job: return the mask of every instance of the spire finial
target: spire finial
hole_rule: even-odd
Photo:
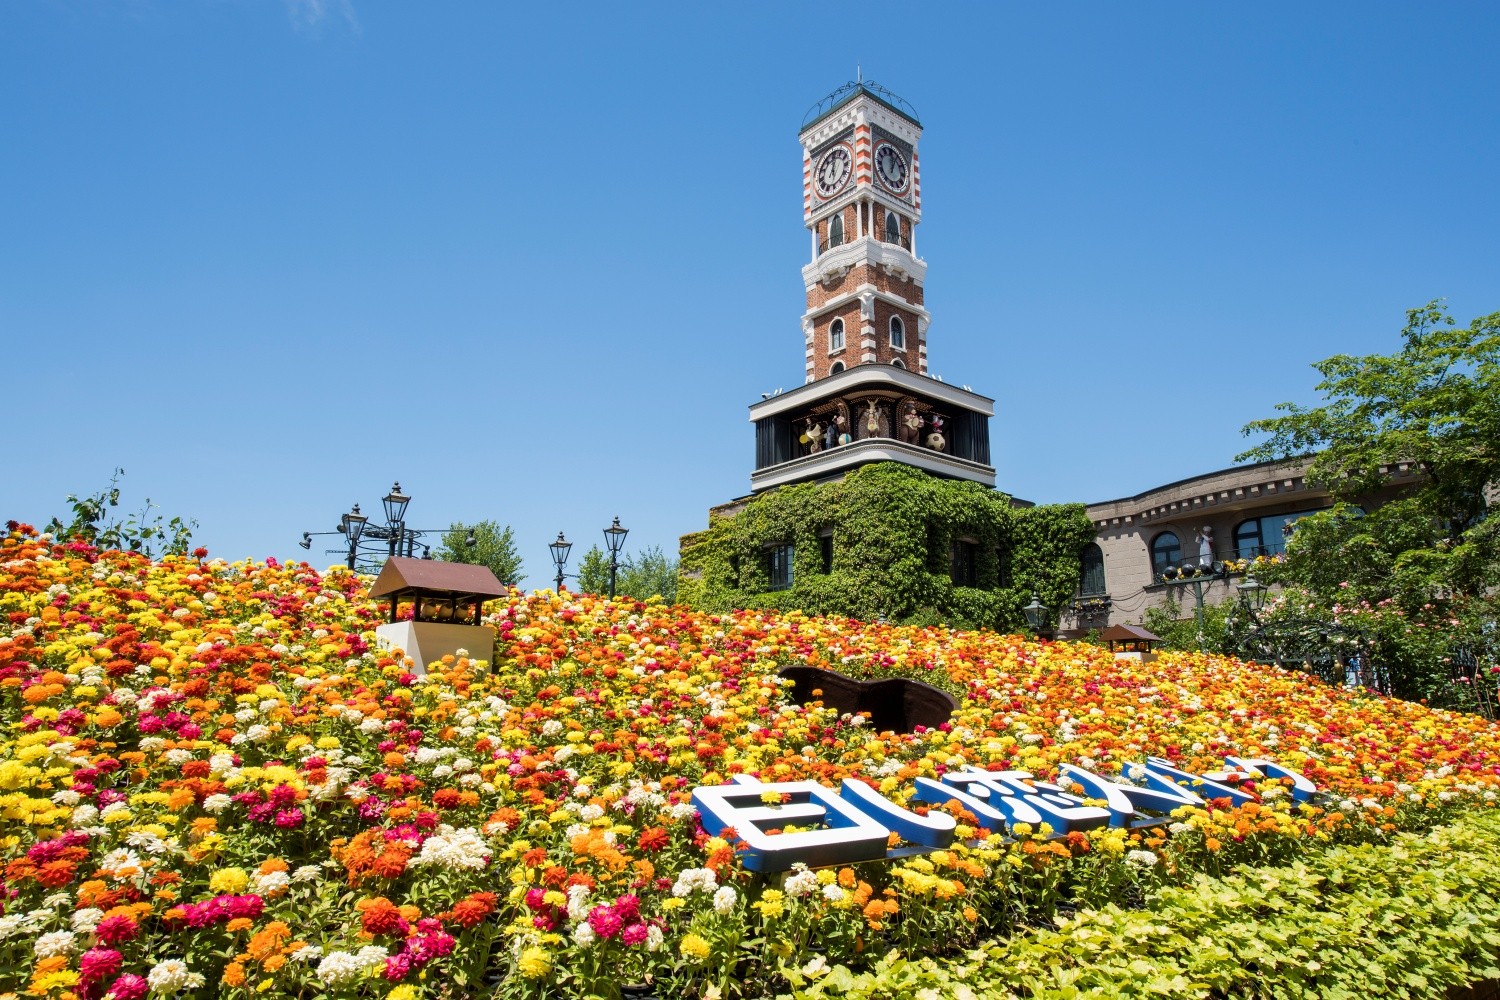
[[[862,67],[857,63],[857,82],[862,83]]]

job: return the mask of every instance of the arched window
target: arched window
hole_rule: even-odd
[[[845,370],[845,365],[843,361],[836,361],[831,367],[830,374],[837,374]]]
[[[1157,535],[1150,544],[1150,548],[1153,576],[1158,578],[1165,568],[1178,564],[1181,560],[1181,545],[1178,536],[1169,530]]]
[[[889,330],[890,328],[890,344],[893,349],[900,350],[905,350],[905,345],[904,324],[900,317],[893,315],[890,319]]]
[[[843,350],[845,346],[845,329],[843,319],[835,318],[830,324],[828,330],[828,351],[832,353]]]
[[[894,367],[905,369],[906,367],[901,358],[892,359],[891,364]]]
[[[1090,543],[1082,552],[1081,567],[1080,596],[1101,595],[1107,593],[1104,569],[1104,558],[1100,546],[1096,543]]]
[[[899,218],[893,211],[887,211],[885,218],[885,234],[884,241],[890,243],[895,243],[899,244],[901,241],[901,227]]]
[[[830,221],[828,233],[828,247],[831,249],[840,245],[844,242],[844,225],[841,215],[835,215]]]
[[[1237,557],[1243,559],[1252,558],[1265,554],[1261,532],[1260,518],[1256,518],[1244,521],[1237,525],[1234,531],[1234,541]]]

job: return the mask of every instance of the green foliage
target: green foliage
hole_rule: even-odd
[[[604,594],[608,592],[609,582],[609,558],[599,546],[594,545],[584,555],[579,565],[578,578],[578,588],[581,593]]]
[[[976,483],[939,479],[895,462],[862,467],[838,482],[794,484],[753,498],[733,517],[715,519],[708,529],[684,541],[679,599],[708,611],[756,607],[922,624],[945,623],[962,627],[1016,628],[1024,624],[1021,609],[1036,591],[1048,608],[1057,608],[1077,591],[1081,550],[1094,536],[1081,504],[1014,509],[1005,495]],[[789,589],[772,591],[767,551],[777,544],[793,545],[793,583]],[[976,587],[956,586],[949,575],[954,544],[960,542],[973,545]],[[823,536],[831,537],[832,563],[824,567]],[[1000,586],[1008,571],[1011,584]]]
[[[1163,889],[1138,910],[1106,905],[987,945],[952,959],[926,957],[910,962],[890,957],[870,972],[856,973],[841,966],[793,982],[792,1000],[816,1000],[835,996],[857,1000],[935,996],[989,1000],[1099,1000],[1140,997],[1358,1000],[1363,997],[1396,996],[1442,1000],[1450,988],[1500,976],[1500,818],[1486,810],[1423,834],[1398,834],[1388,842],[1336,847],[1280,867],[1243,867],[1223,878],[1200,875],[1184,886]]]
[[[1357,583],[1384,592],[1359,594],[1370,599],[1401,598],[1409,607],[1440,591],[1475,596],[1500,582],[1500,523],[1489,493],[1500,480],[1500,312],[1477,318],[1467,327],[1457,327],[1437,302],[1408,312],[1401,351],[1391,355],[1335,356],[1316,363],[1325,405],[1308,409],[1286,402],[1277,407],[1284,415],[1251,422],[1243,432],[1270,436],[1238,459],[1276,460],[1317,452],[1305,478],[1329,490],[1337,501],[1354,504],[1388,486],[1390,463],[1411,462],[1422,474],[1406,498],[1361,520],[1345,508],[1299,522],[1295,539],[1307,533],[1302,549],[1318,553],[1317,560],[1298,560],[1294,551],[1283,578],[1324,594],[1332,581]]]
[[[195,519],[174,516],[168,519],[150,513],[157,508],[148,497],[140,510],[121,519],[110,517],[109,510],[119,506],[122,491],[119,484],[126,471],[122,468],[116,468],[107,487],[92,495],[82,498],[69,494],[66,499],[73,512],[71,521],[66,525],[55,516],[46,528],[60,539],[81,541],[103,550],[119,550],[143,553],[155,559],[163,555],[185,555],[191,542],[192,532],[199,525]]]
[[[502,584],[518,584],[524,575],[522,560],[518,552],[510,526],[502,526],[490,519],[470,525],[455,521],[442,536],[435,556],[443,561],[488,566]],[[476,544],[467,545],[467,538],[471,532]]]
[[[1233,601],[1216,604],[1204,604],[1201,636],[1194,608],[1170,600],[1165,606],[1147,609],[1144,618],[1144,627],[1162,640],[1161,648],[1188,651],[1199,650],[1221,652],[1234,652],[1230,647],[1230,634],[1235,607]]]
[[[676,603],[678,589],[678,560],[667,556],[660,546],[652,546],[626,557],[619,567],[617,594],[644,600],[658,596],[667,603]]]

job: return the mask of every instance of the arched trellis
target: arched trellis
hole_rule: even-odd
[[[1260,620],[1250,613],[1242,611],[1230,616],[1226,641],[1230,651],[1241,658],[1309,672],[1332,684],[1363,687],[1386,694],[1391,694],[1390,673],[1378,655],[1378,644],[1372,635],[1352,626],[1335,624],[1309,617],[1283,616]]]

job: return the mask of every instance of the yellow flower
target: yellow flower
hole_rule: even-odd
[[[240,894],[250,882],[246,870],[237,867],[231,867],[217,871],[209,879],[209,890],[217,894]]]
[[[415,1000],[417,993],[416,988],[409,984],[401,984],[392,989],[387,995],[387,1000]]]
[[[679,951],[681,955],[694,961],[704,961],[709,955],[711,950],[707,941],[695,933],[687,933],[679,944]]]
[[[547,952],[542,948],[533,946],[522,952],[518,962],[518,969],[524,977],[531,979],[538,979],[546,975],[551,970],[551,960]]]

